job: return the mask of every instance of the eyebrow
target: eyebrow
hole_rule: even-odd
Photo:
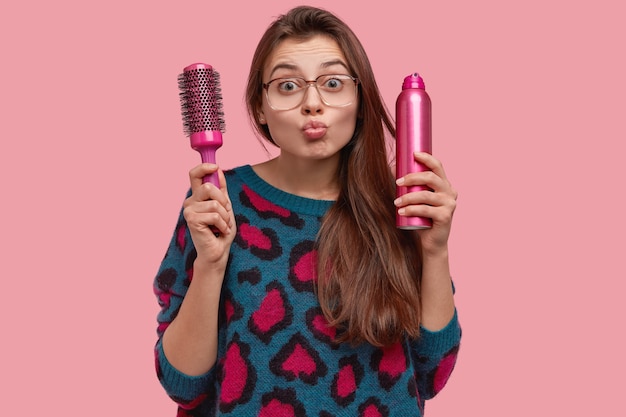
[[[288,63],[278,63],[272,70],[269,75],[270,80],[272,78],[274,73],[279,69],[296,70],[299,68],[297,65]],[[347,70],[349,69],[343,61],[339,59],[328,61],[321,63],[321,68],[328,68],[337,65],[343,66]]]

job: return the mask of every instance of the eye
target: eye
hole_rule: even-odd
[[[337,91],[341,90],[344,86],[346,79],[343,77],[332,75],[324,77],[320,81],[320,85],[324,90],[331,91]]]
[[[279,90],[282,94],[283,93],[287,94],[292,93],[299,91],[302,87],[302,81],[295,79],[280,79],[276,81],[278,91]]]

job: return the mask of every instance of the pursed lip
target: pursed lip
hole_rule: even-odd
[[[311,120],[304,125],[302,129],[306,137],[312,139],[317,139],[325,135],[327,128],[327,126],[322,122],[314,120]]]

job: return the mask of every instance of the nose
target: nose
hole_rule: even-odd
[[[318,114],[323,112],[323,102],[316,84],[315,82],[309,82],[305,91],[301,108],[304,114],[318,113]]]

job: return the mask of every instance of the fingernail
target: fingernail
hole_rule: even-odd
[[[402,199],[400,198],[398,198],[394,200],[394,205],[398,206],[399,205],[400,205]]]
[[[404,177],[403,177],[396,179],[396,184],[399,185],[403,185],[405,181]]]

